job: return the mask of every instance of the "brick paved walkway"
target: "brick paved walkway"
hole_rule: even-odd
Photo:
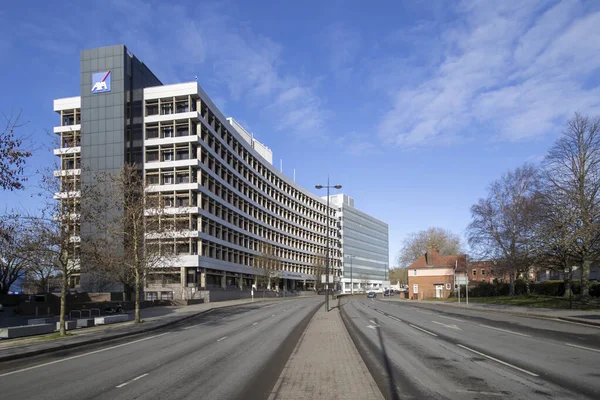
[[[328,313],[321,307],[309,324],[281,374],[268,400],[283,399],[297,400],[302,399],[324,399],[373,400],[384,399],[381,393],[354,345],[340,317],[339,309],[335,308]]]

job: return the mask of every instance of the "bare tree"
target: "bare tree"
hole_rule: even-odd
[[[134,292],[135,310],[135,322],[140,324],[140,299],[144,283],[150,273],[159,273],[170,269],[177,261],[173,240],[176,228],[168,217],[166,204],[160,193],[152,191],[145,183],[142,174],[134,164],[125,164],[119,172],[97,177],[97,195],[93,202],[86,203],[86,208],[92,210],[89,219],[90,229],[86,232],[84,252],[86,261],[93,271],[100,271],[132,287]]]
[[[36,260],[44,265],[47,271],[54,271],[60,279],[61,292],[60,309],[60,334],[65,336],[66,295],[72,276],[80,273],[80,237],[79,224],[82,217],[81,200],[94,193],[89,186],[82,186],[74,181],[74,176],[70,175],[68,171],[57,171],[56,175],[50,168],[42,178],[43,195],[46,203],[44,208],[39,216],[30,217],[31,225],[35,235],[36,255]]]
[[[31,265],[31,236],[25,222],[17,212],[12,212],[0,218],[0,294],[6,294],[10,288],[17,280],[24,278]]]
[[[402,284],[408,284],[408,269],[406,268],[393,268],[395,269],[390,269],[389,278],[390,282],[396,282]]]
[[[448,230],[438,227],[431,227],[424,230],[410,234],[404,239],[402,247],[399,252],[397,258],[398,265],[405,268],[409,266],[426,252],[429,245],[434,245],[439,251],[441,255],[453,255],[462,253],[462,245],[460,237],[456,234]]]
[[[567,243],[570,248],[569,255],[569,262],[574,261],[580,262],[582,267],[581,284],[581,297],[586,300],[589,296],[589,276],[591,264],[600,258],[600,122],[600,118],[589,118],[576,113],[567,123],[563,133],[546,155],[543,166],[544,176],[547,185],[550,198],[550,204],[556,204],[564,208],[554,210],[559,216],[559,220],[566,225],[571,232],[568,236]]]
[[[471,207],[472,220],[467,229],[469,243],[477,256],[481,258],[495,261],[500,269],[508,272],[510,279],[510,294],[514,295],[514,283],[516,275],[528,269],[534,258],[534,244],[535,226],[539,211],[539,176],[535,167],[526,163],[525,165],[505,174],[498,180],[492,183],[488,190],[487,197],[481,199]]]
[[[325,288],[326,283],[323,279],[323,275],[325,274],[326,270],[326,256],[323,254],[316,254],[313,259],[312,268],[314,272],[315,284],[315,288],[317,291],[322,290]]]
[[[257,288],[262,286],[263,292],[263,298],[265,294],[265,290],[273,285],[278,285],[281,274],[282,264],[280,257],[278,257],[276,247],[270,243],[262,242],[260,246],[260,254],[254,256],[254,265],[256,272],[255,279],[256,277]]]
[[[23,183],[26,179],[23,174],[26,159],[32,155],[31,151],[23,148],[23,139],[17,136],[16,130],[22,126],[19,123],[20,113],[15,116],[1,114],[3,127],[0,133],[0,188],[7,190],[17,190],[23,188]]]

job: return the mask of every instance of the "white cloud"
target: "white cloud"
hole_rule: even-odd
[[[401,146],[412,147],[453,143],[473,134],[509,141],[529,139],[557,131],[565,118],[575,111],[594,112],[600,111],[600,90],[596,87],[584,88],[585,79],[600,66],[600,12],[581,17],[581,6],[573,0],[556,4],[540,14],[539,10],[544,3],[518,3],[500,2],[493,6],[491,2],[464,3],[459,9],[465,22],[448,29],[443,34],[443,59],[429,77],[412,86],[400,85],[393,94],[391,110],[384,115],[379,124],[379,135],[386,142]]]
[[[359,52],[361,46],[362,40],[360,33],[346,24],[341,22],[335,22],[324,29],[320,36],[324,47],[329,57],[329,64],[331,69],[335,72],[347,68],[356,58]]]

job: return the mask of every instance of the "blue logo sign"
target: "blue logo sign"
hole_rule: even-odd
[[[92,74],[92,87],[91,92],[96,93],[111,92],[111,70],[104,72],[100,72]]]

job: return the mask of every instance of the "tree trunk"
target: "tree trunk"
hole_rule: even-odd
[[[510,296],[514,296],[515,294],[515,274],[514,270],[511,270],[509,273],[509,294]]]
[[[60,309],[59,324],[61,337],[66,335],[65,323],[66,305],[66,297],[68,281],[68,277],[66,273],[63,272],[61,292]]]
[[[591,265],[592,261],[587,260],[582,263],[581,279],[580,283],[581,287],[581,292],[580,294],[582,299],[588,299],[590,295],[589,294],[589,277]]]
[[[571,273],[571,268],[569,267],[567,272],[565,272],[564,279],[564,286],[565,290],[563,296],[563,297],[568,298],[570,298],[572,294]]]
[[[140,313],[140,274],[139,267],[136,267],[135,274],[135,287],[134,291],[135,295],[135,322],[136,324],[141,322]]]

